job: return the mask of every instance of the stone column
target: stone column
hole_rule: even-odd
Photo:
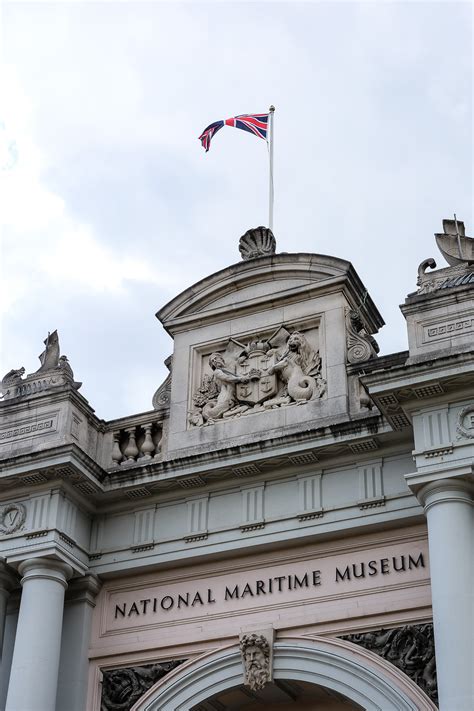
[[[58,686],[56,702],[56,711],[84,711],[86,707],[89,662],[88,655],[92,622],[92,615],[95,604],[95,599],[101,587],[101,582],[98,577],[91,573],[73,580],[66,593]]]
[[[474,617],[473,613],[474,603],[474,544],[474,515],[472,486],[467,481],[452,478],[426,484],[418,491],[418,497],[424,507],[428,523],[432,600],[440,711],[465,711],[474,707],[473,688],[474,654]]]
[[[2,657],[3,643],[4,630],[7,605],[11,590],[12,590],[16,583],[15,578],[11,571],[9,570],[4,561],[0,559],[0,662]]]
[[[23,587],[6,706],[6,711],[55,711],[64,601],[64,596],[68,578],[72,575],[72,568],[66,564],[57,560],[42,558],[23,560],[18,569],[22,577],[21,583]]]

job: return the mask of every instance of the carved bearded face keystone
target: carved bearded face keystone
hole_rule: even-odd
[[[254,634],[242,637],[240,645],[244,667],[246,684],[253,690],[262,689],[270,679],[270,649],[269,644],[265,637]]]

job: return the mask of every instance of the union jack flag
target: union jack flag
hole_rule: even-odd
[[[255,135],[266,140],[267,136],[268,123],[269,113],[263,114],[244,114],[224,120],[216,121],[208,126],[199,137],[202,145],[206,152],[209,150],[211,141],[214,135],[225,125],[236,127],[254,134]]]

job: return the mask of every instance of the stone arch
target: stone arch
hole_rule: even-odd
[[[393,665],[374,654],[347,641],[333,638],[283,636],[274,644],[273,673],[275,679],[303,681],[325,687],[339,693],[368,711],[435,711],[436,707],[418,686]],[[238,644],[223,647],[190,660],[176,669],[153,687],[134,705],[132,711],[188,711],[195,705],[218,693],[239,685],[243,684],[243,670]]]

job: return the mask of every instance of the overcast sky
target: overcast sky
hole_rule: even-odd
[[[3,225],[2,372],[22,366],[33,373],[47,332],[58,328],[62,353],[67,354],[82,389],[99,416],[108,419],[150,409],[152,394],[167,374],[162,362],[172,350],[172,342],[153,315],[164,303],[197,280],[240,259],[237,239],[250,227],[267,223],[267,151],[265,141],[226,126],[215,137],[207,155],[196,138],[209,123],[238,114],[263,112],[275,104],[275,233],[278,251],[310,251],[351,260],[387,323],[377,338],[384,354],[406,349],[406,328],[398,306],[415,287],[417,265],[430,255],[445,266],[432,237],[454,210],[473,235],[472,144],[473,6],[466,2],[238,2],[189,3],[167,2],[4,2],[2,19],[3,79],[0,125],[1,215]]]

